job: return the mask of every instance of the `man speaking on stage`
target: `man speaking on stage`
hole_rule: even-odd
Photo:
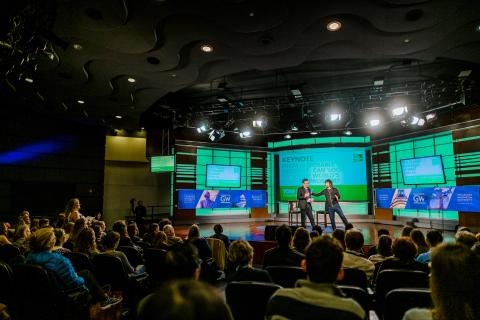
[[[336,229],[335,216],[335,212],[337,212],[345,226],[348,224],[348,221],[344,214],[342,209],[339,204],[340,195],[337,188],[334,188],[330,179],[326,179],[325,182],[325,186],[326,188],[319,193],[313,193],[314,196],[319,196],[323,195],[326,197],[325,204],[325,210],[329,215],[332,227],[332,231]]]
[[[311,204],[313,201],[312,195],[317,195],[312,193],[309,187],[309,183],[308,179],[302,179],[302,186],[298,188],[297,193],[298,207],[301,212],[301,223],[302,227],[306,227],[306,217],[308,216],[310,222],[313,228],[315,223],[312,212],[312,206]]]

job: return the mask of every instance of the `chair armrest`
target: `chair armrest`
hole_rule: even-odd
[[[379,320],[379,318],[375,311],[373,310],[369,310],[369,315],[368,313],[369,318],[367,319],[372,320]]]

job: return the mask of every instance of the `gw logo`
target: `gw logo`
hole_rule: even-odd
[[[421,203],[425,201],[425,199],[423,195],[415,195],[413,198],[414,202],[417,203]]]
[[[229,195],[222,195],[220,200],[221,200],[222,203],[229,203],[230,201],[231,196]]]

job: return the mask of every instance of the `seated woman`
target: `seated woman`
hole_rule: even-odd
[[[160,231],[159,224],[155,223],[151,223],[148,228],[148,233],[145,233],[143,236],[143,241],[153,244],[154,238],[157,232],[158,233]]]
[[[0,221],[0,245],[11,244],[11,242],[8,238],[8,228],[6,223]]]
[[[198,226],[199,225],[193,224],[189,229],[187,240],[190,243],[196,247],[197,247],[199,254],[200,259],[205,260],[211,258],[212,258],[212,252],[208,243],[206,239],[200,237],[200,230]]]
[[[52,252],[55,252],[63,255],[72,251],[64,247],[63,246],[65,242],[66,238],[65,230],[60,228],[57,228],[53,230],[55,235],[56,241],[54,247],[52,248]]]
[[[480,285],[480,272],[477,270],[480,265],[480,257],[464,245],[456,243],[441,244],[433,250],[431,264],[431,277],[430,279],[431,295],[433,302],[433,310],[423,309],[412,309],[405,314],[403,318],[405,320],[459,319],[468,320],[480,319],[480,304],[478,298],[478,289]]]
[[[292,241],[292,247],[297,251],[303,254],[305,253],[305,249],[310,243],[311,242],[310,235],[306,228],[300,227],[295,230],[295,232]]]
[[[252,267],[253,257],[254,251],[252,247],[247,241],[243,240],[237,240],[232,242],[229,248],[228,258],[231,263],[234,270],[227,278],[228,282],[235,281],[247,281],[268,282],[272,282],[271,278],[268,271]]]
[[[84,228],[80,233],[77,238],[75,245],[74,252],[78,252],[86,254],[90,257],[100,252],[97,249],[94,231],[90,228]]]
[[[368,259],[375,264],[380,263],[387,259],[392,257],[393,253],[392,252],[392,240],[390,236],[388,235],[381,235],[379,238],[378,243],[376,249],[377,254],[375,254],[371,255]]]
[[[80,233],[83,229],[87,228],[86,220],[83,218],[78,218],[74,224],[73,230],[68,238],[68,240],[64,243],[64,247],[72,251],[73,251],[76,241],[77,238]]]
[[[18,225],[14,236],[14,245],[20,248],[22,252],[26,252],[28,248],[28,240],[31,234],[29,225],[25,224],[21,224],[23,225]]]
[[[172,247],[168,242],[168,238],[165,232],[161,231],[160,231],[156,233],[154,238],[153,243],[154,248],[169,251]]]
[[[112,230],[118,233],[119,233],[120,237],[119,245],[117,246],[127,246],[132,247],[136,249],[141,253],[143,252],[143,249],[135,244],[134,243],[130,237],[128,233],[126,222],[123,220],[119,220],[114,223],[112,227]]]
[[[26,263],[41,266],[55,276],[62,289],[72,289],[77,287],[84,286],[88,289],[92,296],[95,303],[100,302],[104,307],[112,304],[119,303],[118,299],[109,297],[104,293],[91,273],[87,270],[76,273],[69,259],[65,258],[61,254],[52,252],[56,239],[53,228],[48,227],[40,229],[31,235],[29,242],[30,252],[26,259]]]
[[[144,272],[144,265],[139,265],[136,270],[129,262],[127,257],[124,253],[120,251],[116,251],[119,245],[120,239],[120,234],[114,231],[110,231],[105,235],[103,239],[102,246],[104,249],[104,254],[108,254],[120,258],[125,271],[129,274],[140,273]]]
[[[416,246],[417,248],[417,255],[425,253],[429,251],[429,247],[426,241],[426,239],[422,231],[418,229],[415,229],[410,233],[410,237]]]

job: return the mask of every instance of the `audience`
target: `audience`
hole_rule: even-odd
[[[131,222],[127,227],[127,231],[128,235],[135,245],[136,244],[139,242],[143,241],[143,239],[138,235],[140,235],[140,231],[136,222]]]
[[[334,283],[338,280],[342,280],[344,275],[342,267],[343,254],[343,250],[337,240],[324,236],[322,236],[311,243],[306,250],[305,258],[302,262],[302,267],[308,275],[308,280],[298,280],[295,288],[291,289],[279,289],[269,301],[266,312],[266,319],[298,319],[302,316],[309,319],[328,319],[361,320],[366,319],[366,314],[362,307],[351,298],[345,298],[341,290],[336,287]]]
[[[23,252],[27,251],[28,247],[28,240],[31,234],[29,225],[25,224],[24,224],[17,226],[14,237],[14,243],[17,247],[21,248],[22,252]]]
[[[407,225],[408,226],[404,226],[401,231],[401,237],[410,237],[411,232],[415,229],[411,226]]]
[[[456,241],[468,247],[468,248],[472,248],[475,243],[477,242],[477,238],[476,237],[472,232],[463,230],[458,232],[457,233],[455,236]]]
[[[393,253],[392,252],[392,240],[390,236],[388,235],[381,235],[379,238],[376,250],[377,254],[372,255],[367,259],[369,260],[375,264],[382,262],[387,259],[391,257],[392,257]]]
[[[30,212],[25,210],[21,212],[19,216],[19,221],[18,225],[22,225],[26,224],[26,225],[30,226],[31,221],[30,218]]]
[[[168,283],[163,286],[157,291],[147,296],[138,304],[137,315],[137,320],[155,320],[159,319],[170,320],[229,320],[233,319],[229,309],[224,302],[216,290],[207,284],[192,280],[181,280]]]
[[[345,231],[341,229],[335,229],[332,234],[332,237],[338,240],[341,245],[344,251],[346,249],[345,238]]]
[[[95,234],[92,228],[86,228],[81,231],[76,240],[74,251],[86,254],[91,257],[94,255],[98,254],[99,252],[96,245]]]
[[[317,238],[320,237],[320,233],[319,235],[318,231],[314,230],[309,233],[309,234],[311,241],[312,241]]]
[[[343,263],[343,268],[353,269],[357,269],[365,272],[368,279],[372,279],[375,268],[374,264],[366,258],[362,251],[364,243],[364,239],[363,235],[359,230],[355,229],[351,229],[346,232],[345,237],[346,251],[344,252]]]
[[[290,246],[292,238],[292,231],[290,227],[284,224],[276,228],[275,235],[277,246],[266,251],[265,250],[264,256],[263,267],[265,268],[269,266],[300,266],[301,261],[304,257],[304,255],[293,249]]]
[[[49,219],[45,218],[41,218],[43,219],[39,219],[39,228],[41,228],[50,227],[50,223]]]
[[[168,243],[168,238],[165,232],[161,231],[160,231],[156,233],[154,238],[153,241],[153,247],[159,249],[165,250],[168,251],[170,250],[172,246]]]
[[[75,225],[75,223],[71,222],[69,222],[65,224],[65,242],[70,239],[70,237],[73,232]]]
[[[66,236],[64,229],[59,228],[55,228],[57,229],[54,229],[55,241],[54,247],[52,248],[52,252],[55,252],[63,255],[72,251],[64,247],[63,246],[65,242]]]
[[[295,232],[292,241],[292,247],[297,251],[303,254],[304,254],[306,248],[310,243],[311,241],[309,233],[306,228],[300,227],[295,230]]]
[[[81,231],[87,227],[86,224],[86,220],[83,218],[78,218],[75,223],[72,231],[70,235],[64,245],[64,247],[68,248],[68,249],[73,251],[76,241],[77,238]]]
[[[168,224],[163,227],[163,231],[166,233],[168,241],[168,244],[172,245],[181,244],[183,243],[183,240],[175,235],[175,231],[172,225],[170,224]]]
[[[419,309],[413,309],[405,313],[404,320],[430,319],[453,320],[457,319],[468,320],[476,320],[480,319],[480,305],[478,295],[478,289],[480,286],[480,257],[472,252],[466,245],[458,244],[443,244],[439,245],[433,250],[431,264],[431,276],[430,280],[431,294],[433,302],[433,310]]]
[[[106,254],[114,256],[120,258],[125,271],[129,274],[135,274],[135,270],[130,263],[128,259],[124,253],[116,250],[119,245],[120,241],[120,234],[115,231],[109,231],[103,239],[102,245],[104,249],[104,253],[101,254]]]
[[[228,276],[228,282],[235,281],[247,281],[268,282],[272,282],[271,278],[268,272],[264,270],[255,268],[252,267],[254,251],[252,247],[248,241],[242,240],[237,240],[232,242],[229,248],[228,257],[235,271]]]
[[[151,244],[153,243],[155,236],[156,233],[160,231],[159,226],[160,225],[156,223],[152,223],[149,225],[148,232],[143,237],[143,241],[147,242]]]
[[[380,228],[382,229],[377,230],[377,246],[375,246],[375,245],[369,248],[367,256],[369,257],[378,253],[377,251],[378,241],[379,241],[381,236],[384,235],[390,236],[390,231],[384,228]]]
[[[214,228],[214,235],[211,236],[211,238],[219,239],[220,240],[224,242],[226,250],[227,248],[228,250],[230,243],[230,242],[229,238],[225,235],[223,233],[223,228],[221,224],[215,224],[213,230]]]
[[[8,238],[8,227],[6,223],[0,221],[0,245],[12,244],[11,243],[11,242]]]
[[[430,248],[427,252],[420,254],[417,256],[416,261],[422,263],[427,264],[431,261],[432,249],[443,242],[443,236],[441,232],[437,230],[431,230],[427,232],[426,240]]]
[[[429,251],[429,247],[427,243],[424,235],[422,231],[418,229],[411,230],[410,237],[416,246],[417,248],[417,254],[421,254],[425,253]]]
[[[200,229],[197,224],[193,224],[189,229],[187,239],[187,241],[196,247],[198,251],[200,259],[205,260],[211,258],[212,258],[212,252],[210,247],[206,239],[200,237]]]
[[[127,231],[127,226],[125,221],[123,220],[119,220],[114,223],[111,230],[117,232],[120,236],[119,246],[123,247],[126,246],[132,247],[136,247],[129,235]]]
[[[166,277],[169,279],[191,279],[198,280],[200,275],[201,267],[201,261],[199,257],[197,248],[189,243],[183,243],[174,245],[171,250],[167,252],[165,259],[165,263]]]

